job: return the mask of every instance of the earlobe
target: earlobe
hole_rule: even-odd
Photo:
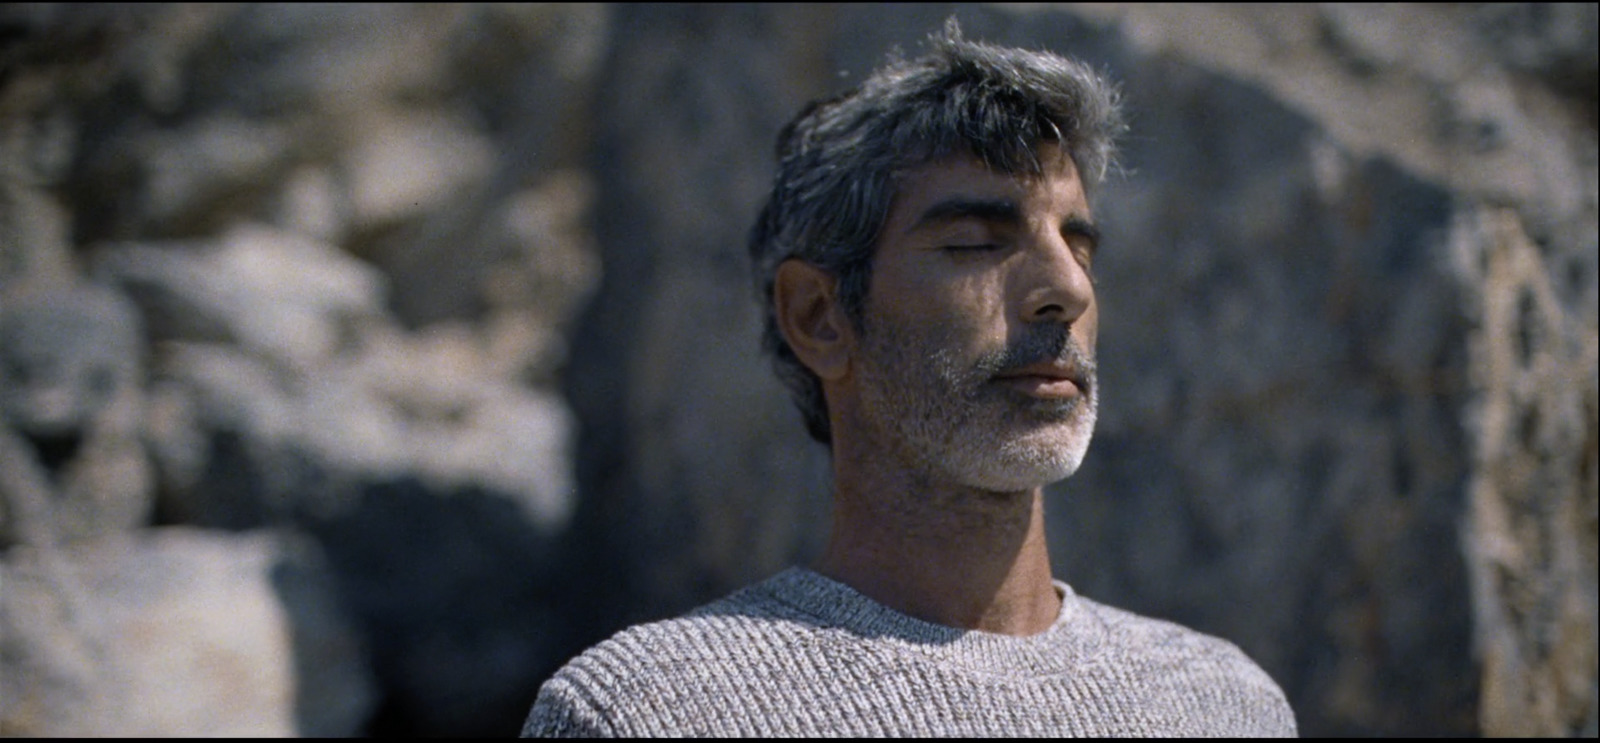
[[[836,298],[837,281],[833,275],[818,267],[797,259],[788,259],[778,266],[774,281],[774,300],[777,323],[782,334],[801,362],[822,380],[838,380],[848,370],[849,350],[852,337],[848,322]]]

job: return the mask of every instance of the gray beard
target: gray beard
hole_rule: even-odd
[[[947,481],[994,492],[1013,492],[1042,486],[1071,476],[1083,462],[1097,417],[1098,387],[1094,358],[1076,345],[1062,324],[1039,324],[1015,344],[964,361],[957,356],[948,333],[936,330],[925,333],[896,328],[868,329],[864,336],[867,355],[862,368],[864,406],[880,436],[886,436],[899,458],[938,481]],[[1067,399],[1038,399],[994,380],[997,374],[1054,359],[1082,369],[1087,394]]]

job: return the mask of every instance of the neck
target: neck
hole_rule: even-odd
[[[1043,523],[1042,488],[1004,493],[931,483],[927,479],[890,471],[880,462],[860,462],[835,456],[834,527],[818,571],[899,612],[941,625],[1018,636],[1038,634],[1051,626],[1059,614],[1060,600],[1052,583]]]

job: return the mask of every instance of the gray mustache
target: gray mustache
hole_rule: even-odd
[[[1094,356],[1081,348],[1064,325],[1048,324],[1035,327],[1017,342],[1000,351],[981,358],[977,367],[989,377],[1013,372],[1032,365],[1057,362],[1067,367],[1069,375],[1087,390],[1095,382],[1097,365]]]

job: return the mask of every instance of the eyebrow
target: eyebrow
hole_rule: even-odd
[[[1022,221],[1020,209],[1015,202],[1005,199],[977,199],[966,197],[954,197],[937,202],[926,209],[906,231],[911,232],[933,223],[970,218],[1011,225],[1020,225]]]
[[[1021,211],[1015,202],[1007,199],[979,199],[967,197],[953,197],[936,203],[926,209],[905,232],[911,232],[933,223],[970,218],[1007,225],[1016,226],[1022,223]],[[1101,241],[1101,230],[1087,218],[1075,214],[1068,217],[1061,226],[1062,235],[1081,237],[1089,240],[1091,250],[1096,249]]]

